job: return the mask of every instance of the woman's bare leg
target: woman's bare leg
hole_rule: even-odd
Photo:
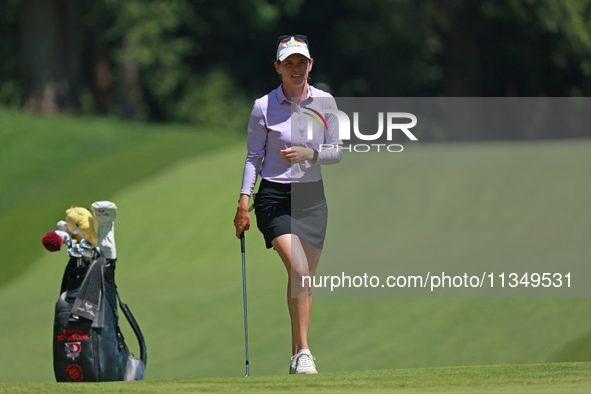
[[[312,299],[311,297],[312,287],[308,285],[308,280],[303,281],[306,285],[302,286],[302,278],[309,277],[311,281],[316,271],[321,252],[321,250],[312,246],[295,235],[291,234],[285,234],[274,239],[272,243],[283,262],[288,272],[287,300],[291,320],[292,336],[292,351],[295,356],[300,349],[309,349],[308,340],[308,336],[311,319],[312,305]]]

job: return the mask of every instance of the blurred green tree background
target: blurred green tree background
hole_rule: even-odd
[[[444,2],[433,0],[344,0],[335,2],[326,0],[152,0],[96,0],[83,2],[74,0],[0,0],[0,32],[0,104],[46,113],[108,114],[144,121],[174,121],[221,126],[230,130],[242,131],[252,101],[275,87],[279,83],[272,66],[275,53],[275,38],[281,34],[307,34],[316,63],[312,74],[313,84],[320,84],[337,96],[589,96],[591,92],[591,0],[452,0]]]

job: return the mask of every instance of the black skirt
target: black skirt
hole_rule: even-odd
[[[319,249],[323,248],[327,224],[328,212],[322,180],[316,182],[302,183],[290,183],[284,184],[271,182],[263,179],[260,184],[254,203],[257,222],[257,226],[265,238],[266,248],[271,248],[273,239],[285,234],[294,234],[313,246]]]

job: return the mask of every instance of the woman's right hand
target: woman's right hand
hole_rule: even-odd
[[[248,204],[251,196],[245,194],[241,194],[238,204],[237,211],[234,220],[234,225],[236,229],[236,237],[240,239],[240,234],[245,231],[249,230],[250,226],[250,216],[248,210]]]

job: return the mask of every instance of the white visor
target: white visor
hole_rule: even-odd
[[[296,40],[295,37],[290,37],[292,38],[288,41],[279,45],[277,52],[277,61],[283,61],[289,56],[293,54],[300,54],[304,56],[309,59],[311,58],[307,44],[304,42]]]

